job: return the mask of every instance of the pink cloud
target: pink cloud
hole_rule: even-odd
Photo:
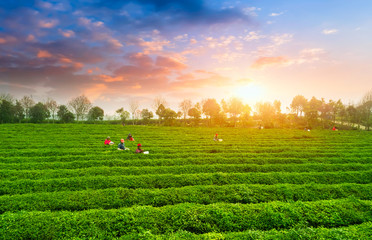
[[[59,30],[60,34],[67,38],[73,37],[75,34],[75,32],[71,30],[64,30],[64,31],[60,29]]]
[[[152,67],[154,63],[153,59],[147,55],[142,53],[132,53],[134,54],[129,54],[126,58],[128,59],[131,64],[143,67]]]
[[[289,61],[286,57],[280,56],[276,57],[262,57],[256,60],[251,66],[252,68],[259,69],[269,65],[281,65],[286,63]]]
[[[158,56],[156,60],[156,65],[158,66],[172,69],[179,70],[185,69],[187,66],[184,64],[174,59],[167,57]]]
[[[0,44],[4,44],[13,43],[17,41],[17,39],[15,37],[11,36],[0,36]]]
[[[88,88],[84,90],[84,94],[92,101],[93,101],[103,96],[101,95],[104,94],[107,89],[107,87],[106,85],[101,83],[102,84],[97,84],[93,85]]]
[[[35,36],[31,34],[29,34],[26,39],[27,42],[31,42],[35,41]]]
[[[171,83],[171,87],[178,90],[180,89],[193,88],[199,88],[209,86],[219,87],[228,84],[231,80],[228,78],[212,72],[209,72],[200,70],[198,71],[194,71],[194,75],[190,73],[181,75],[176,79],[178,80]]]
[[[96,80],[101,80],[105,82],[118,82],[123,81],[125,80],[123,76],[111,76],[103,74],[101,74],[96,77]]]
[[[40,20],[39,23],[39,27],[44,28],[52,28],[58,24],[58,21],[53,19],[51,20]]]
[[[48,58],[52,57],[52,53],[51,55],[48,51],[44,50],[39,50],[37,54],[37,57],[40,58]]]

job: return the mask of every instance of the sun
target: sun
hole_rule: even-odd
[[[235,87],[235,88],[232,93],[233,97],[236,97],[242,99],[244,102],[249,103],[254,103],[263,100],[265,91],[264,92],[265,88],[260,85],[254,83],[250,83],[250,84],[243,85]]]

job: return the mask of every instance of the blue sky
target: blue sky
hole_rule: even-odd
[[[132,100],[139,101],[142,108],[148,108],[155,97],[161,95],[175,108],[181,100],[188,98],[195,102],[206,98],[227,99],[231,97],[239,97],[252,106],[258,101],[272,101],[278,98],[286,107],[295,95],[301,94],[308,98],[342,99],[346,104],[350,102],[357,103],[366,91],[372,88],[371,72],[372,66],[372,49],[369,44],[372,34],[372,2],[366,0],[310,1],[199,1],[195,0],[185,1],[150,0],[118,1],[83,0],[77,1],[0,1],[0,92],[10,93],[19,98],[25,95],[33,95],[37,101],[52,97],[64,105],[70,98],[83,94],[87,95],[95,105],[101,106],[109,113],[121,107],[128,108],[128,102]]]

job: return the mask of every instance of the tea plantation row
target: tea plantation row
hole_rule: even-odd
[[[68,125],[0,124],[1,145],[0,152],[0,239],[217,239],[371,239],[372,234],[372,133],[362,131],[318,131],[216,128],[189,128],[74,124]],[[115,146],[104,146],[103,141],[108,136],[117,143],[131,132],[136,142],[124,142],[130,151],[118,151]],[[146,155],[133,153],[138,142],[151,154]],[[224,139],[221,143],[212,140],[216,132]]]

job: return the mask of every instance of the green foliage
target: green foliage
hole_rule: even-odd
[[[38,123],[39,123],[43,122],[46,118],[50,117],[50,113],[48,109],[43,103],[40,102],[30,108],[30,116],[31,122]]]
[[[62,105],[58,107],[57,115],[61,122],[64,123],[70,123],[74,121],[74,117],[73,113],[69,111],[65,105]]]
[[[124,110],[124,108],[119,108],[121,109],[116,110],[116,113],[118,113],[120,117],[122,125],[123,124],[125,124],[125,121],[130,117],[130,113],[129,112]]]
[[[1,100],[0,103],[0,123],[10,123],[14,121],[14,116],[15,108],[12,102],[5,100]]]
[[[213,118],[217,116],[220,112],[221,108],[220,106],[215,99],[207,99],[203,105],[203,113],[208,116],[210,117],[208,118]]]
[[[153,113],[147,109],[144,109],[141,111],[141,115],[142,117],[145,121],[146,122],[147,122],[154,117]]]
[[[101,108],[97,106],[93,107],[89,110],[88,115],[88,120],[91,121],[101,120],[102,122],[104,115],[104,110]]]

